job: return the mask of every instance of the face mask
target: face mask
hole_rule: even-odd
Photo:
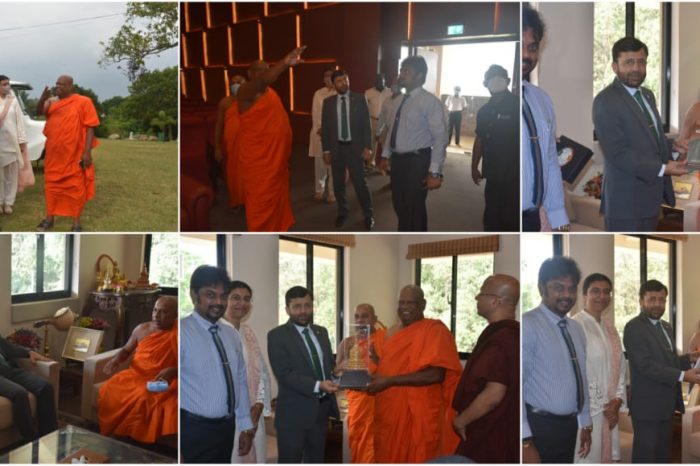
[[[507,82],[505,78],[497,76],[489,80],[487,84],[487,87],[491,94],[496,94],[505,91],[507,88]]]
[[[393,84],[391,87],[391,92],[394,94],[399,94],[401,91],[401,86],[397,84]]]
[[[233,96],[236,96],[241,85],[240,83],[235,83],[230,85],[230,89]]]

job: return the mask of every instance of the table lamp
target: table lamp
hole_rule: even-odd
[[[49,325],[60,331],[68,331],[74,322],[75,315],[69,307],[63,307],[55,312],[52,318],[34,322],[33,327],[36,328],[44,327],[44,356],[48,356],[49,352],[48,333],[48,329]]]

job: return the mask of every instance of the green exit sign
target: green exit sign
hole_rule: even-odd
[[[460,35],[464,33],[464,25],[449,25],[447,29],[447,35]]]

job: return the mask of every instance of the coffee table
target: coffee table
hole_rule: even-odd
[[[109,462],[113,464],[124,463],[139,463],[143,464],[156,463],[177,463],[176,459],[157,454],[147,450],[71,425],[67,425],[34,441],[17,448],[4,455],[0,456],[0,463],[29,464],[52,463],[58,463],[67,456],[72,454],[81,449],[86,449],[109,458]]]

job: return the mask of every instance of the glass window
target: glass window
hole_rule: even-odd
[[[615,235],[614,250],[614,295],[615,325],[619,335],[623,334],[625,324],[639,313],[639,300],[638,295],[640,283],[640,238],[621,235]]]
[[[178,235],[174,234],[165,234],[161,233],[157,234],[146,235],[151,239],[146,241],[146,246],[144,263],[147,265],[149,273],[149,279],[151,283],[158,283],[165,294],[170,294],[165,291],[172,291],[172,295],[176,294],[174,289],[178,287],[178,256],[179,252],[178,241]]]
[[[16,234],[12,236],[11,255],[11,298],[13,303],[26,302],[69,297],[71,293],[71,278],[73,254],[73,235],[59,234]]]
[[[193,310],[193,306],[189,292],[191,276],[196,267],[206,264],[211,265],[225,265],[216,263],[219,256],[217,245],[217,235],[213,234],[180,234],[179,253],[180,257],[178,279],[178,296],[180,311],[180,317],[184,317],[190,314]]]
[[[538,278],[539,270],[543,262],[554,255],[554,235],[550,234],[539,234],[535,235],[521,235],[521,295],[522,309],[525,313],[540,304],[541,299],[538,287]]]

